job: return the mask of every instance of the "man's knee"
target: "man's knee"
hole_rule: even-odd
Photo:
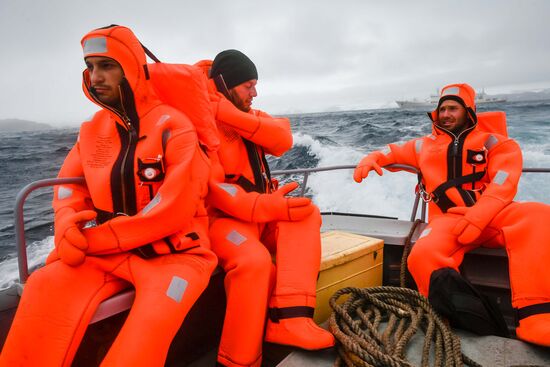
[[[434,269],[430,264],[432,263],[431,258],[432,254],[429,250],[424,244],[420,242],[414,245],[407,259],[407,266],[410,273],[415,277],[420,273],[427,272],[431,273]]]
[[[246,274],[247,279],[248,278],[260,280],[261,279],[269,279],[272,266],[272,259],[271,255],[264,246],[252,249],[248,247],[247,251],[242,251],[239,256],[233,259],[234,265],[233,270],[240,274]]]

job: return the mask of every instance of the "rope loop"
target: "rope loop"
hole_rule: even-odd
[[[434,351],[433,366],[457,367],[465,365],[476,367],[481,366],[462,354],[459,338],[453,334],[449,326],[435,311],[424,296],[412,289],[396,287],[381,286],[369,288],[357,288],[349,287],[341,289],[332,296],[329,303],[333,310],[329,320],[329,328],[338,341],[338,356],[335,366],[349,366],[406,367],[413,366],[406,358],[405,354],[407,345],[420,329],[425,335],[422,354],[421,366],[430,366],[430,350]],[[342,303],[341,297],[345,299]]]

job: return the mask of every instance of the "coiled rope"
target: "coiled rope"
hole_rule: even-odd
[[[422,222],[420,219],[416,219],[413,224],[407,236],[404,241],[403,252],[400,265],[400,287],[406,288],[407,261],[408,257],[411,250],[412,244],[412,237],[415,232],[417,228]]]
[[[449,326],[442,320],[429,303],[427,299],[418,292],[407,288],[382,286],[369,288],[344,288],[336,292],[331,298],[329,303],[333,310],[329,320],[329,328],[339,342],[338,357],[334,366],[387,366],[392,367],[413,366],[405,357],[406,347],[413,336],[421,329],[425,335],[422,352],[421,366],[429,366],[430,358],[430,349],[434,349],[434,366],[456,367],[466,365],[476,367],[481,366],[461,353],[460,339],[453,334]],[[400,283],[405,285],[406,258],[410,249],[410,241],[419,221],[416,220],[406,240],[401,268]],[[349,297],[339,305],[338,299],[345,295]],[[387,321],[384,331],[380,325]]]

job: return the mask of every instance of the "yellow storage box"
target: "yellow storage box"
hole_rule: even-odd
[[[329,231],[321,234],[322,242],[322,257],[320,269],[320,274],[317,284],[317,305],[315,310],[314,319],[317,323],[321,323],[328,319],[332,311],[328,303],[331,296],[338,290],[345,287],[369,287],[382,285],[383,253],[383,240],[340,231]]]

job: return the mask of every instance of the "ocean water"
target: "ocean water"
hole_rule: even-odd
[[[269,158],[271,169],[275,170],[356,164],[365,154],[392,142],[403,141],[430,133],[431,124],[423,110],[384,109],[376,110],[318,113],[291,116],[295,146],[281,158]],[[31,181],[55,177],[67,153],[76,140],[78,128],[19,133],[0,133],[0,157],[1,165],[0,186],[0,288],[12,283],[18,276],[13,224],[13,209],[17,192]],[[307,194],[324,211],[335,211],[381,215],[409,219],[413,203],[416,176],[408,173],[393,173],[387,172],[381,177],[373,173],[359,185],[352,180],[352,170],[339,171],[315,173],[309,177]],[[507,113],[509,136],[517,140],[523,151],[524,167],[550,167],[550,101],[536,102],[520,102],[485,105],[478,110],[501,110]],[[25,207],[25,225],[30,267],[34,267],[42,263],[53,246],[53,239],[51,206],[52,188],[35,191],[27,200]],[[516,200],[550,202],[550,174],[527,173],[522,176]]]

